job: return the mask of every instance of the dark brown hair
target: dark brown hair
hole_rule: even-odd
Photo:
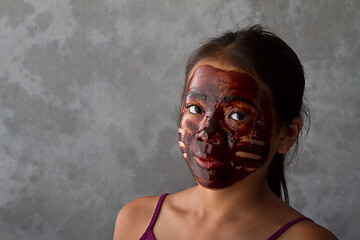
[[[304,119],[307,115],[306,108],[303,103],[303,97],[305,82],[303,67],[299,59],[296,54],[286,43],[273,33],[265,29],[260,25],[255,25],[233,32],[228,32],[218,37],[210,39],[191,54],[188,60],[186,68],[186,81],[191,70],[198,61],[205,58],[219,58],[234,66],[244,70],[253,75],[257,80],[266,84],[271,91],[276,117],[277,126],[291,122],[296,117],[300,117]],[[284,170],[284,155],[277,152],[270,165],[267,177],[267,181],[272,191],[278,196],[288,202],[288,193]],[[298,147],[297,141],[296,145],[295,154]]]

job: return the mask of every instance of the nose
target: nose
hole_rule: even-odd
[[[220,119],[216,116],[211,116],[213,117],[208,117],[204,127],[196,134],[196,137],[199,142],[204,142],[217,145],[221,144],[225,141],[226,135],[221,125]]]

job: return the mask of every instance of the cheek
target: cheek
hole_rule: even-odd
[[[269,143],[268,139],[269,135],[268,130],[267,132],[269,126],[264,124],[266,121],[266,124],[269,120],[264,118],[263,114],[258,114],[257,119],[251,119],[248,123],[240,124],[232,123],[233,125],[229,124],[230,128],[229,134],[232,134],[232,140],[233,144],[229,146],[230,153],[236,156],[234,159],[241,166],[245,166],[253,168],[257,168],[265,162],[267,158],[268,147]],[[259,116],[262,119],[259,122]],[[255,139],[254,134],[257,134]]]
[[[193,135],[195,135],[198,130],[198,124],[199,120],[195,117],[191,117],[187,114],[186,113],[182,115],[179,126],[180,131],[184,134],[182,134],[183,137]]]
[[[179,125],[179,143],[180,149],[183,153],[183,155],[185,154],[184,158],[186,159],[186,153],[184,152],[188,152],[188,149],[196,134],[198,128],[197,127],[196,121],[191,117],[189,117],[186,113],[182,115]]]
[[[233,138],[235,141],[239,141],[241,138],[246,137],[250,137],[251,135],[251,130],[253,125],[253,121],[250,122],[245,124],[238,125],[240,124],[229,124],[231,132],[232,136],[233,134]]]

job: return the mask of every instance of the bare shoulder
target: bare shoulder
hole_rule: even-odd
[[[309,221],[302,221],[297,223],[284,232],[279,238],[280,239],[305,240],[338,240],[338,238],[328,230],[325,228],[313,222]]]
[[[114,234],[113,238],[114,240],[125,239],[136,239],[138,240],[145,231],[148,226],[150,222],[156,206],[159,196],[146,196],[134,200],[125,205],[119,212],[116,219]]]

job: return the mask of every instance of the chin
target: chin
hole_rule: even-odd
[[[221,189],[229,187],[240,181],[241,181],[249,175],[250,175],[249,173],[248,175],[239,177],[239,178],[230,179],[216,180],[207,180],[199,178],[195,176],[194,176],[196,181],[203,187],[212,190]]]

